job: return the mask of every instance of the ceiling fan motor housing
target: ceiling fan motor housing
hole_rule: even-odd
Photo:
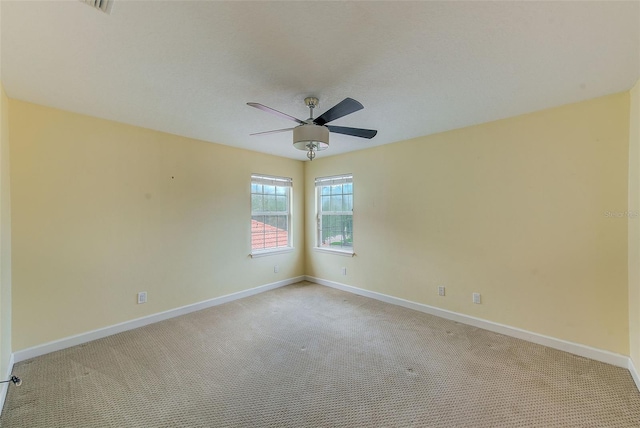
[[[293,129],[293,144],[296,149],[308,151],[312,148],[317,151],[324,150],[329,147],[329,129],[325,126],[321,126],[313,124],[304,124],[306,125],[301,125]]]

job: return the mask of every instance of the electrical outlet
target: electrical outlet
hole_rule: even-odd
[[[279,267],[278,265],[274,265],[274,273],[278,273],[279,271]]]
[[[346,276],[347,274],[347,272],[346,267],[342,267],[341,270],[343,276]]]
[[[147,302],[147,292],[139,292],[137,295],[137,302],[138,304],[142,304]]]
[[[472,296],[472,300],[474,304],[481,304],[481,297],[480,293],[473,293]]]
[[[441,296],[445,296],[445,287],[443,286],[438,286],[438,295]]]

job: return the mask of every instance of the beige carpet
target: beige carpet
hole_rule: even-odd
[[[14,374],[21,376],[25,384],[18,388],[11,385],[0,421],[1,427],[84,427],[558,427],[640,427],[640,395],[627,370],[388,304],[309,283],[300,283],[15,364]]]

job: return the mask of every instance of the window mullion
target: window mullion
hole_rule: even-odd
[[[321,211],[321,214],[324,215],[352,215],[353,213],[353,211]]]
[[[284,216],[289,215],[289,211],[252,211],[252,216]]]

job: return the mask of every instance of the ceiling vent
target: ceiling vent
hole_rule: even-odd
[[[113,0],[79,0],[99,10],[108,14],[110,14],[112,9],[113,4]]]

